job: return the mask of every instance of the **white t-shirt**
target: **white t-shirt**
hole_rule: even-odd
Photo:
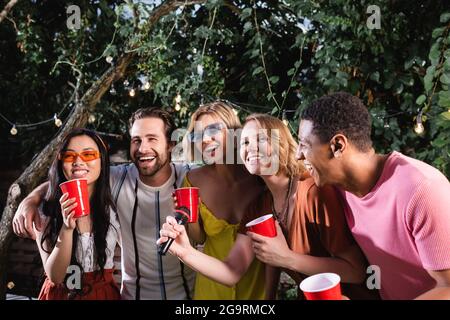
[[[178,258],[169,254],[162,256],[158,254],[156,241],[159,237],[159,232],[168,215],[173,215],[174,205],[172,195],[175,187],[181,186],[184,176],[189,169],[188,165],[171,164],[172,174],[165,184],[159,187],[151,187],[143,183],[139,178],[138,171],[134,164],[111,167],[110,181],[113,196],[115,196],[117,187],[122,179],[125,168],[127,172],[120,189],[117,199],[117,211],[120,223],[121,236],[122,240],[121,253],[122,282],[121,289],[122,299],[170,299],[178,300],[191,298],[195,273],[181,262]]]

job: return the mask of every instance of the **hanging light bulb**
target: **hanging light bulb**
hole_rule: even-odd
[[[416,123],[414,127],[414,129],[415,133],[419,135],[423,134],[424,130],[424,127],[422,123]]]
[[[113,60],[112,56],[107,56],[106,58],[106,62],[110,64],[111,64]]]
[[[16,134],[17,136],[18,131],[19,130],[17,130],[15,125],[14,124],[10,131],[11,135],[15,136]]]
[[[133,88],[129,90],[129,95],[130,97],[134,97],[136,93],[134,88]]]
[[[197,73],[200,77],[200,79],[203,75],[204,71],[203,65],[199,64],[198,66],[197,64]]]
[[[58,118],[56,112],[54,115],[54,122],[56,127],[60,127],[62,125],[62,121]]]
[[[286,112],[287,111],[283,110],[282,117],[282,121],[285,126],[288,126],[289,124],[289,120],[288,122]]]
[[[179,103],[176,103],[175,108],[176,111],[180,111],[181,109],[181,107]]]
[[[181,95],[178,93],[175,98],[175,101],[178,105],[181,101]]]
[[[91,114],[90,116],[89,114],[88,122],[91,124],[95,122],[96,120],[96,119],[95,115]]]
[[[423,133],[425,129],[422,123],[422,112],[421,110],[416,118],[416,123],[414,127],[414,129],[415,133],[419,135],[423,134]]]
[[[114,86],[112,85],[109,91],[111,95],[116,95],[117,92]]]

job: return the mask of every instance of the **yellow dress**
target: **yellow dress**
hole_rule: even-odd
[[[225,286],[206,277],[197,272],[194,290],[194,300],[260,300],[265,298],[265,271],[264,264],[255,258],[246,273],[236,285],[232,287]],[[199,212],[203,223],[203,227],[206,235],[203,252],[208,255],[223,261],[228,255],[235,242],[236,237],[239,224],[230,224],[224,220],[216,218],[208,208],[200,201],[199,208]],[[192,186],[186,175],[183,184],[184,188]]]

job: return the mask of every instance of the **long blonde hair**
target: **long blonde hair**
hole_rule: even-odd
[[[185,159],[189,161],[193,161],[194,157],[194,143],[188,140],[188,136],[194,131],[195,127],[195,123],[201,116],[206,114],[211,115],[223,121],[228,129],[232,129],[234,130],[242,128],[242,125],[238,117],[235,113],[232,107],[226,103],[221,101],[215,101],[200,106],[191,116],[190,119],[186,134],[183,140]]]
[[[298,160],[297,160],[295,156],[297,148],[297,144],[294,139],[287,126],[278,118],[265,114],[256,113],[248,116],[245,120],[244,126],[251,121],[255,121],[261,129],[266,129],[269,137],[274,136],[279,144],[279,169],[277,174],[284,173],[291,177],[301,175],[305,170],[302,163]]]

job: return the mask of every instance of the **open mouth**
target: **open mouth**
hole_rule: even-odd
[[[89,170],[85,169],[74,169],[76,170],[72,170],[72,178],[75,179],[82,178],[86,177],[86,176],[89,172]]]
[[[258,163],[261,159],[262,158],[258,155],[251,155],[253,156],[248,156],[246,160],[247,163],[253,165]]]
[[[140,156],[142,157],[138,157],[138,159],[139,163],[144,165],[149,164],[157,158],[154,156]]]
[[[217,143],[216,145],[208,146],[209,147],[205,148],[204,153],[208,154],[212,154],[215,153],[216,149],[217,150],[219,146]]]

